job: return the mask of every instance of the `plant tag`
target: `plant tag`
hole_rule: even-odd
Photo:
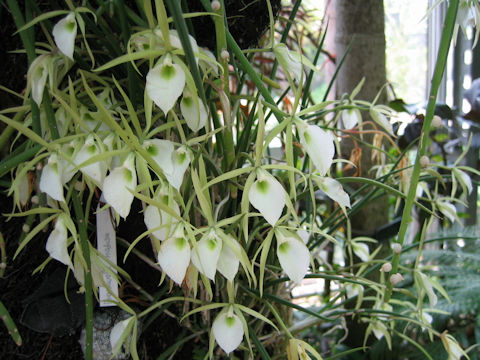
[[[116,242],[116,237],[114,228],[112,222],[112,216],[110,208],[100,211],[100,204],[97,208],[96,220],[97,224],[97,248],[99,252],[113,264],[117,265]],[[114,296],[118,297],[118,285],[115,279],[111,274],[104,270],[102,272],[103,279],[106,287],[102,286],[99,287],[99,298],[101,307],[116,306],[115,304],[116,300]],[[110,269],[113,273],[117,273],[117,271],[104,262],[105,266],[110,267]],[[105,201],[102,194],[100,201],[103,202]]]

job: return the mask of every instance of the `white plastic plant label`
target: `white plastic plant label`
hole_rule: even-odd
[[[112,223],[113,215],[110,208],[100,211],[100,204],[97,208],[96,220],[97,224],[97,248],[99,252],[113,264],[117,265],[116,242],[115,230]],[[104,270],[102,274],[105,286],[99,286],[99,298],[101,307],[115,306],[116,301],[114,295],[118,298],[118,285],[114,278],[111,274]],[[105,202],[102,194],[101,199],[101,203]],[[116,270],[111,268],[112,273],[116,273]]]

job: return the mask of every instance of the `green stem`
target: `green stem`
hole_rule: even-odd
[[[0,300],[0,317],[3,321],[8,330],[8,331],[12,338],[15,342],[17,346],[21,346],[22,344],[22,339],[18,331],[18,329],[15,323],[3,303]]]
[[[5,243],[2,233],[0,233],[0,278],[3,278],[5,272],[7,260],[6,252]]]
[[[79,235],[82,252],[87,267],[84,271],[85,302],[86,323],[85,360],[93,360],[93,285],[91,269],[90,252],[87,230],[87,223],[86,225],[84,214],[78,193],[73,190],[72,198],[77,225],[79,229]]]
[[[397,242],[403,246],[406,233],[408,226],[412,220],[411,216],[412,210],[415,200],[417,186],[421,170],[420,159],[426,152],[432,120],[434,115],[437,95],[440,84],[442,80],[454,29],[459,0],[452,0],[448,8],[442,34],[440,46],[437,57],[437,60],[432,80],[430,94],[425,118],[423,124],[420,141],[410,182],[410,185],[402,216]],[[400,254],[394,254],[392,264],[392,270],[389,274],[395,274],[398,270]],[[388,302],[391,296],[393,287],[389,281],[385,296],[385,302]]]
[[[50,93],[48,91],[44,91],[43,98],[43,103],[44,109],[48,124],[51,135],[51,140],[56,140],[60,138],[54,112],[52,106]]]
[[[41,149],[41,145],[35,143],[31,148],[12,157],[8,157],[0,162],[0,177],[2,177],[6,174],[12,169],[22,163],[30,159]]]

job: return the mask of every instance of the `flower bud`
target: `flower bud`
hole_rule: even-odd
[[[214,11],[218,11],[220,9],[221,5],[219,1],[215,0],[211,2],[212,10]]]
[[[28,233],[30,231],[30,227],[29,225],[25,223],[22,227],[22,231],[26,233]]]
[[[398,243],[393,243],[392,245],[392,249],[396,254],[400,254],[402,250],[402,246]]]
[[[391,275],[390,280],[391,284],[394,286],[404,280],[403,276],[399,273],[396,273]]]
[[[36,169],[37,171],[41,171],[43,168],[43,164],[42,162],[38,162],[36,165]]]
[[[423,155],[420,159],[420,163],[421,167],[425,169],[428,168],[429,164],[429,157],[425,155]]]
[[[385,272],[386,272],[386,273],[391,271],[392,269],[392,264],[389,262],[387,262],[383,264],[380,270],[380,271]]]
[[[230,54],[229,54],[228,50],[224,49],[223,48],[220,55],[222,59],[228,62],[230,58]]]
[[[37,195],[33,195],[35,196],[32,196],[31,201],[32,204],[37,205],[39,202],[39,197]]]
[[[432,121],[432,127],[436,128],[440,128],[443,127],[443,121],[441,117],[437,115],[434,115]]]

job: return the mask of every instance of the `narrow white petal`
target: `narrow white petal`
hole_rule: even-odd
[[[393,129],[391,124],[388,120],[386,116],[375,108],[370,108],[369,112],[371,117],[374,121],[385,129],[389,134],[393,135]]]
[[[218,315],[214,321],[212,325],[212,329],[215,339],[220,347],[228,354],[236,349],[241,343],[243,339],[244,332],[242,324],[240,320],[237,315],[233,314],[229,317],[227,313],[223,312]]]
[[[209,234],[204,235],[201,240],[197,242],[197,249],[193,248],[191,259],[193,264],[198,270],[200,272],[209,278],[209,279],[214,280],[217,267],[217,263],[221,252],[222,244],[222,240],[212,233],[207,233]]]
[[[119,342],[123,334],[126,330],[128,326],[133,319],[133,317],[120,321],[114,325],[110,333],[110,341],[111,349],[112,353],[113,353]]]
[[[277,256],[283,270],[292,281],[296,283],[300,283],[307,273],[310,262],[310,254],[308,249],[304,243],[299,239],[293,236],[289,237],[277,237]]]
[[[453,172],[455,176],[461,184],[467,191],[468,195],[472,192],[473,188],[471,179],[469,175],[465,172],[459,169],[454,168]]]
[[[188,126],[191,130],[195,132],[199,130],[205,126],[207,119],[207,111],[201,99],[197,97],[197,103],[191,95],[184,95],[182,99],[180,105],[181,112]]]
[[[54,37],[55,42],[60,51],[69,58],[73,60],[73,56],[75,39],[77,32],[77,24],[75,18],[74,13],[70,13],[64,18],[59,21],[54,27],[52,33]]]
[[[428,277],[424,274],[420,272],[419,272],[421,280],[421,282],[423,285],[423,287],[427,294],[429,298],[430,306],[433,307],[437,304],[438,298],[433,289],[433,286],[429,277]]]
[[[113,209],[125,219],[128,216],[134,196],[128,189],[135,190],[137,183],[137,179],[134,164],[134,160],[133,156],[129,156],[122,166],[116,168],[104,179],[103,186],[103,194],[107,203],[111,205]]]
[[[165,114],[172,108],[179,97],[182,93],[185,85],[185,74],[183,70],[179,65],[172,63],[170,57],[166,56],[161,64],[160,62],[148,72],[146,82],[146,90],[148,95],[153,102],[162,109]]]
[[[262,171],[261,176],[257,176],[257,180],[253,183],[248,195],[249,200],[253,207],[257,209],[273,227],[280,217],[283,211],[283,209],[286,203],[286,192],[280,183],[271,175]]]
[[[299,128],[301,145],[304,147],[316,168],[323,177],[326,174],[332,164],[335,151],[333,136],[323,130],[319,127],[314,125],[307,125],[306,127],[300,126]]]
[[[48,195],[55,200],[60,201],[65,201],[63,193],[62,176],[61,162],[58,159],[56,154],[52,154],[49,158],[47,164],[43,167],[41,176],[39,186],[40,191],[44,192]]]
[[[61,215],[57,218],[54,230],[50,234],[47,240],[46,249],[49,254],[53,259],[57,260],[73,269],[73,266],[68,252],[67,241],[68,239],[66,226],[64,222],[63,215]]]
[[[353,109],[347,109],[342,111],[342,119],[343,125],[345,129],[351,129],[357,125],[361,120],[361,114],[359,110],[357,109],[351,108]]]
[[[189,265],[191,252],[188,241],[184,238],[171,238],[164,241],[161,246],[158,255],[158,261],[163,271],[175,282],[180,285],[181,285],[185,277],[186,271]]]
[[[223,244],[219,259],[217,265],[218,270],[225,278],[231,282],[233,281],[238,271],[239,265],[239,259],[235,252],[239,253],[241,251],[240,246],[235,239],[231,238],[231,243],[235,247],[235,251],[226,243],[228,242],[223,242]]]
[[[350,199],[348,194],[344,190],[341,184],[337,180],[327,177],[316,177],[315,179],[320,189],[329,197],[343,207],[350,207]]]

